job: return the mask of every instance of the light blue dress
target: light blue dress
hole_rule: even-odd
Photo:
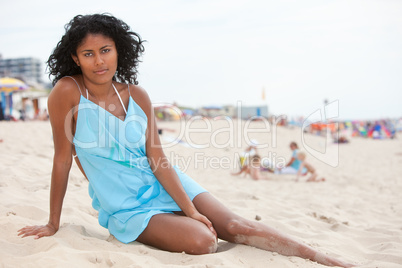
[[[296,150],[293,150],[292,154],[292,158],[294,158],[294,160],[290,166],[296,170],[297,171],[299,170],[301,163],[301,162],[297,157],[298,151],[299,153],[298,149],[294,149]],[[304,172],[304,169],[303,170]]]
[[[73,142],[81,165],[89,181],[89,194],[92,199],[92,206],[99,212],[98,221],[104,227],[121,242],[126,243],[134,241],[144,231],[153,215],[181,210],[175,202],[162,186],[154,175],[147,160],[145,144],[146,140],[145,133],[147,126],[147,116],[137,103],[130,97],[125,119],[121,120],[91,101],[81,95],[76,125],[76,130]],[[192,201],[196,195],[207,191],[179,169],[174,167],[186,192]]]
[[[297,174],[301,164],[301,162],[297,157],[298,151],[296,148],[292,153],[292,158],[295,158],[290,166],[287,166],[281,169],[275,169],[275,174]],[[305,175],[307,172],[307,168],[305,167],[304,166],[300,174]]]

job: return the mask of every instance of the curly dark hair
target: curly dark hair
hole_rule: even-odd
[[[140,61],[140,57],[144,51],[143,41],[138,34],[130,30],[130,27],[124,22],[116,18],[109,14],[105,14],[82,15],[75,16],[65,27],[66,32],[57,45],[47,62],[49,73],[49,78],[54,75],[53,82],[54,86],[63,76],[69,76],[78,74],[82,74],[81,68],[78,67],[70,55],[76,55],[76,50],[87,34],[101,34],[114,40],[118,55],[118,63],[116,75],[113,79],[134,84],[138,84],[137,80],[138,66]]]

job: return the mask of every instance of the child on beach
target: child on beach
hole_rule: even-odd
[[[75,16],[65,28],[66,32],[47,61],[50,73],[54,78],[54,87],[48,99],[48,111],[53,132],[54,154],[50,193],[50,211],[48,224],[38,226],[26,226],[18,231],[21,237],[32,236],[39,238],[53,235],[59,230],[63,201],[67,188],[69,174],[73,158],[87,180],[93,208],[97,210],[99,224],[107,229],[115,238],[124,243],[135,241],[166,251],[193,254],[204,254],[216,252],[219,238],[230,242],[248,245],[269,251],[274,251],[287,256],[296,256],[331,266],[351,267],[351,265],[321,252],[285,234],[262,223],[243,218],[225,206],[210,193],[182,171],[171,165],[163,151],[158,133],[153,107],[146,91],[137,85],[137,67],[144,49],[142,39],[124,22],[108,14]]]
[[[298,171],[297,174],[296,181],[298,181],[300,176],[301,175],[304,168],[307,170],[307,174],[310,173],[310,177],[307,180],[307,182],[316,182],[325,181],[325,178],[323,178],[317,179],[318,175],[315,168],[309,163],[305,161],[306,157],[306,154],[303,152],[298,152],[297,154],[297,158],[300,162],[300,166]]]
[[[261,172],[261,159],[259,155],[253,155],[250,160],[249,163],[250,164],[244,164],[239,172],[231,173],[233,175],[238,175],[243,174],[246,176],[247,174],[250,175],[253,180],[265,180],[269,179],[268,177],[263,175]]]

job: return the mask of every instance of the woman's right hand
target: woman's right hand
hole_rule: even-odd
[[[212,233],[213,233],[216,238],[217,236],[217,235],[216,231],[213,226],[210,220],[205,216],[201,214],[197,211],[188,216],[191,218],[201,222],[205,224]]]
[[[54,235],[57,231],[57,229],[51,224],[49,223],[45,225],[27,226],[19,230],[18,231],[18,235],[22,237],[32,236],[36,236],[33,238],[38,239],[44,236],[50,236]]]

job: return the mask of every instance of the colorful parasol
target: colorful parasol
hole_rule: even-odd
[[[8,77],[2,77],[4,78],[0,78],[0,92],[12,92],[22,90],[24,90],[28,88],[28,85],[26,84],[22,81],[14,78]]]

